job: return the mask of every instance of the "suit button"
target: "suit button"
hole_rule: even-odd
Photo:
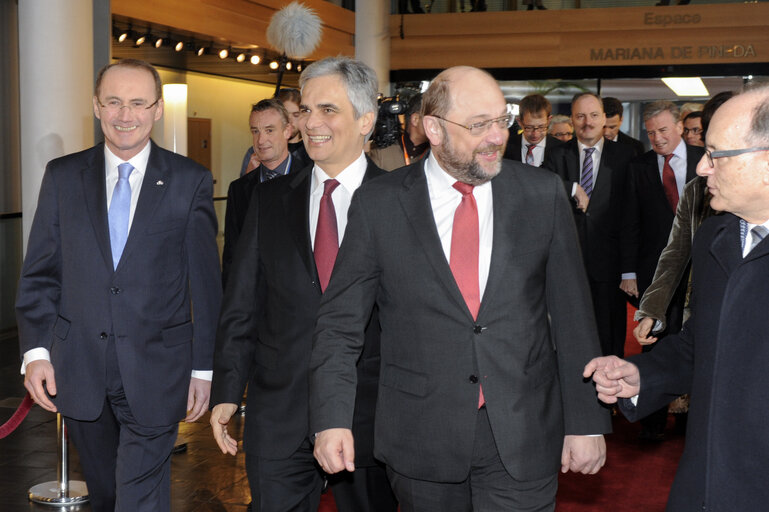
[[[478,383],[478,377],[475,375],[470,375],[469,380],[470,382],[474,384]]]
[[[111,286],[110,291],[113,295],[116,295],[120,293],[121,291],[121,289],[117,287],[112,287]]]
[[[109,337],[108,336],[106,332],[101,332],[103,333],[100,333],[99,337],[101,340],[105,340]]]
[[[482,334],[483,330],[485,329],[483,326],[476,324],[473,329],[474,334],[478,334],[476,335]]]

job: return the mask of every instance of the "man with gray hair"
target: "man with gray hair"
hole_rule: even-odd
[[[696,176],[696,167],[703,154],[703,148],[687,145],[682,138],[683,124],[680,119],[678,106],[669,101],[661,100],[648,104],[644,110],[643,118],[652,149],[631,162],[628,168],[628,191],[625,204],[624,224],[621,235],[621,289],[638,305],[638,301],[652,281],[659,257],[666,245],[672,226],[679,198],[683,193],[684,185]],[[668,310],[665,335],[675,333],[681,328],[686,287],[686,281],[682,280],[670,303]],[[642,422],[641,439],[647,441],[663,441],[667,411],[665,407]],[[650,350],[656,345],[647,345],[642,350]]]
[[[712,207],[729,213],[706,219],[695,236],[692,247],[692,314],[680,333],[660,341],[654,351],[624,361],[615,357],[600,358],[589,362],[583,376],[593,376],[601,400],[611,404],[620,400],[620,408],[631,421],[650,413],[680,393],[691,393],[691,401],[685,447],[668,500],[667,510],[672,512],[765,510],[769,495],[764,468],[769,457],[769,409],[757,402],[764,394],[769,356],[767,303],[769,299],[769,201],[769,89],[762,87],[736,96],[725,103],[715,112],[706,135],[706,155],[697,164],[697,173],[706,179]]]
[[[302,101],[302,138],[314,166],[256,185],[232,264],[220,319],[214,363],[211,423],[215,440],[224,453],[237,454],[238,446],[228,425],[248,383],[245,435],[246,468],[255,510],[262,512],[317,511],[324,477],[313,458],[308,415],[309,360],[318,305],[329,280],[340,242],[346,233],[347,213],[353,194],[362,182],[385,173],[367,160],[362,149],[374,126],[377,110],[377,77],[371,68],[361,62],[343,57],[323,59],[308,66],[301,75]],[[367,317],[366,344],[357,366],[357,397],[352,425],[358,434],[356,447],[366,462],[359,470],[330,479],[338,510],[345,512],[368,510],[392,512],[397,508],[383,468],[373,460],[373,422],[379,371],[379,323],[375,313]]]

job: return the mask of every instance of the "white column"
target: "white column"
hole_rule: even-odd
[[[188,152],[187,137],[188,120],[187,103],[187,84],[163,84],[163,91],[164,108],[163,121],[163,147],[178,154],[187,156]]]
[[[39,189],[46,163],[51,159],[91,147],[94,141],[92,100],[94,80],[93,59],[93,11],[92,0],[24,0],[18,3],[19,33],[19,59],[22,196],[23,230],[24,252],[37,203]]]
[[[355,0],[355,58],[364,62],[373,68],[379,78],[379,91],[386,96],[390,95],[389,73],[390,69],[390,37],[389,32],[390,0]]]

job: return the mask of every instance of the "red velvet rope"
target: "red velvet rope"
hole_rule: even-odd
[[[26,417],[34,402],[28,392],[22,402],[8,421],[0,427],[0,439],[4,438],[14,431]]]

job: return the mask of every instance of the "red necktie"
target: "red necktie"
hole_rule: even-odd
[[[527,150],[525,163],[529,165],[534,165],[534,160],[533,149],[537,146],[534,144],[527,144]]]
[[[326,290],[332,272],[339,247],[337,221],[332,197],[332,193],[339,184],[334,178],[324,181],[324,192],[320,201],[318,218],[315,237],[314,256],[322,292]]]
[[[473,186],[465,183],[457,182],[452,186],[462,194],[462,199],[454,214],[450,253],[450,267],[456,282],[471,314],[476,320],[480,306],[479,273],[479,222],[477,206],[473,193]],[[478,407],[480,408],[485,402],[481,387],[479,395]]]
[[[676,212],[678,202],[679,198],[675,175],[673,170],[670,165],[670,161],[674,155],[670,154],[664,157],[665,161],[664,161],[662,177],[664,191],[668,201],[674,213]]]

